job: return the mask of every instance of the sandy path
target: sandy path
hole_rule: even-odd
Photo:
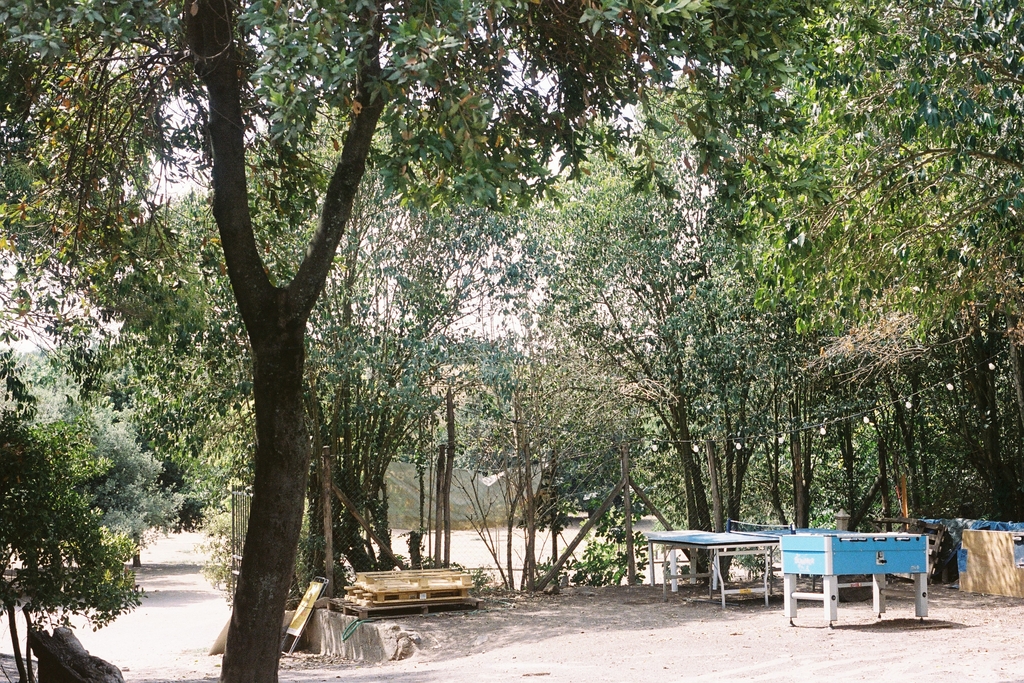
[[[409,660],[369,666],[305,655],[282,659],[281,681],[289,682],[329,681],[419,683],[481,683],[538,678],[559,683],[616,683],[654,678],[663,681],[895,681],[902,683],[945,680],[1024,683],[1024,600],[966,594],[943,587],[932,587],[928,620],[914,620],[910,594],[891,596],[887,616],[879,622],[870,612],[870,602],[840,604],[838,626],[832,630],[823,627],[815,604],[802,609],[794,629],[782,615],[780,598],[767,608],[756,599],[722,609],[704,593],[687,587],[663,603],[661,589],[645,587],[567,590],[558,596],[517,597],[486,602],[487,609],[474,613],[450,613],[405,619],[402,625],[421,634],[423,648]],[[79,628],[79,637],[90,651],[121,666],[128,681],[216,681],[221,658],[204,654],[229,615],[225,601],[197,572],[201,558],[192,551],[199,535],[181,535],[161,540],[142,557],[147,564],[137,575],[148,596],[140,609],[97,632]],[[0,653],[11,651],[6,630],[0,636]]]
[[[938,587],[932,595],[928,620],[914,620],[911,593],[890,598],[889,611],[881,622],[870,612],[870,602],[840,604],[838,627],[830,630],[822,626],[819,609],[802,609],[795,628],[782,615],[778,598],[767,609],[757,600],[722,609],[699,593],[672,597],[663,603],[660,589],[619,587],[592,590],[574,590],[560,596],[516,600],[515,606],[476,614],[448,615],[410,619],[407,628],[416,629],[431,646],[409,660],[372,667],[283,671],[282,681],[328,681],[425,683],[459,681],[482,683],[541,677],[546,681],[597,683],[655,678],[668,681],[900,681],[1024,681],[1024,600],[976,596]],[[315,661],[284,663],[286,667],[315,666]]]
[[[89,652],[120,666],[127,681],[175,680],[218,676],[220,658],[206,656],[207,651],[231,614],[222,593],[213,589],[199,572],[204,557],[196,552],[195,546],[204,540],[204,535],[185,533],[161,538],[141,554],[144,566],[136,571],[136,581],[145,591],[140,607],[98,631],[92,631],[84,621],[75,621],[76,634]],[[10,654],[12,647],[4,619],[4,627],[0,633],[0,653]]]

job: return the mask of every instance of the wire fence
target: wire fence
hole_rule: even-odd
[[[229,595],[233,596],[237,585],[238,578],[240,574],[243,549],[250,516],[252,494],[249,489],[237,489],[231,491],[231,523],[230,556]]]

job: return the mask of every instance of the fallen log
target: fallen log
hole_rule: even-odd
[[[69,628],[59,627],[54,629],[52,635],[44,631],[31,630],[29,634],[29,643],[38,660],[38,683],[125,683],[121,671],[114,665],[100,658],[89,654]]]

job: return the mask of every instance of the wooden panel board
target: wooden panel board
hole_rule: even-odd
[[[960,576],[960,585],[962,590],[973,592],[1024,598],[1024,568],[1015,567],[1014,550],[1014,538],[1023,536],[1020,532],[963,530],[963,546],[967,551],[967,571]]]

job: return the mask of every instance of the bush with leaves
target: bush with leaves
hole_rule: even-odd
[[[20,601],[24,613],[42,617],[46,622],[67,624],[73,615],[82,615],[98,628],[140,604],[132,573],[123,566],[135,551],[135,544],[125,535],[110,532],[102,523],[102,514],[93,507],[83,485],[100,471],[85,423],[56,422],[39,426],[28,426],[24,414],[9,410],[0,414],[0,531],[0,599],[10,614]]]
[[[598,522],[595,528],[597,538],[593,538],[588,542],[581,560],[572,560],[565,566],[570,575],[570,582],[576,585],[598,586],[619,585],[628,573],[628,556],[626,543],[625,512],[621,496]],[[647,555],[647,543],[643,533],[633,530],[633,543],[636,566],[644,566]],[[640,521],[643,515],[643,507],[634,503],[632,507],[632,515],[634,525]],[[643,577],[642,573],[637,573],[636,582],[641,584]],[[600,501],[593,500],[594,506]]]

